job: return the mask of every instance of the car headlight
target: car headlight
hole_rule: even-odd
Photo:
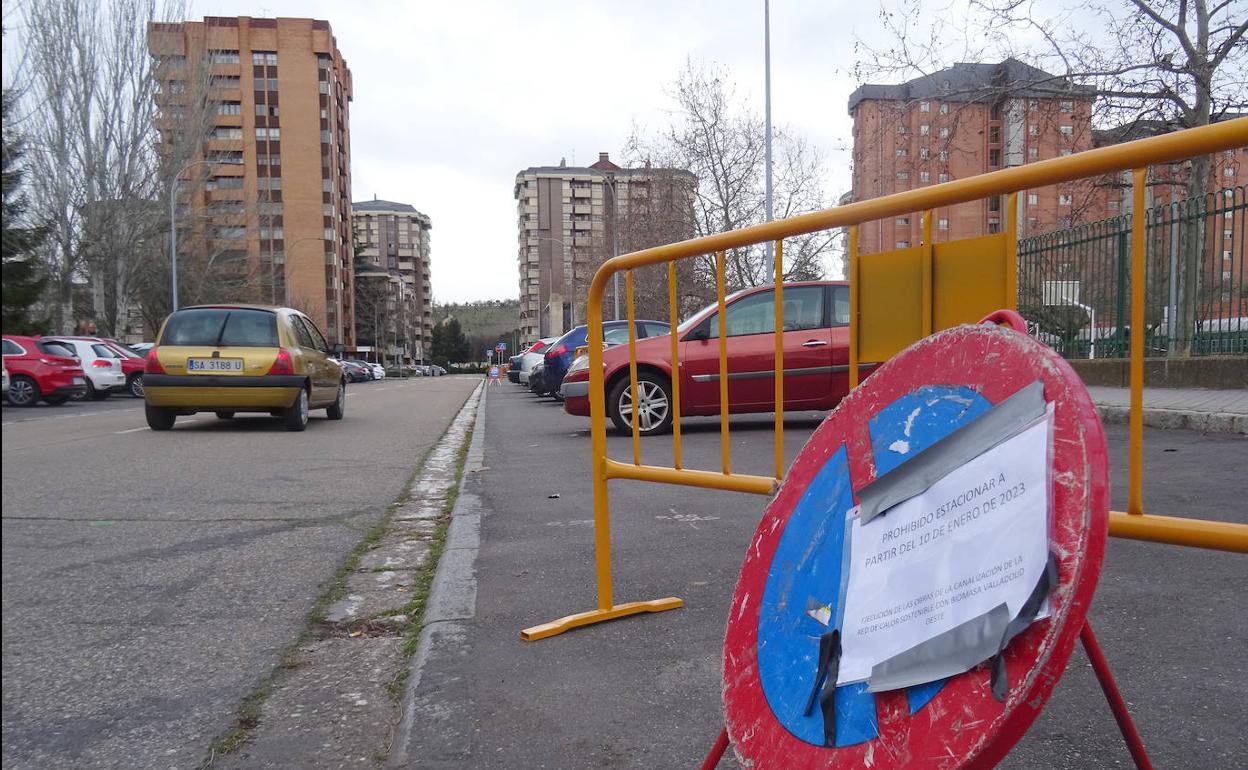
[[[570,375],[577,372],[588,370],[589,366],[589,358],[586,354],[581,356],[577,357],[569,368],[567,374]]]

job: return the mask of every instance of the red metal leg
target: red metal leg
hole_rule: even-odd
[[[729,743],[726,726],[719,734],[714,744],[703,763],[700,770],[714,770],[727,749]]]
[[[1089,624],[1085,623],[1080,634],[1081,640],[1129,751],[1138,770],[1152,770],[1152,766],[1139,735],[1134,725],[1125,702],[1122,697],[1100,647]]]

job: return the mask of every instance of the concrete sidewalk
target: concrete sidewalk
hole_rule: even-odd
[[[1144,424],[1149,427],[1197,430],[1205,432],[1248,434],[1248,390],[1221,390],[1190,388],[1146,388],[1144,390]],[[1089,386],[1088,390],[1105,424],[1126,424],[1129,418],[1130,392],[1128,388]]]
[[[521,641],[520,629],[596,606],[588,423],[514,386],[487,389],[422,633],[388,770],[509,770],[513,768],[644,770],[698,767],[722,724],[722,644],[733,587],[765,501],[750,495],[623,481],[610,487],[615,599],[621,602],[677,595],[687,602],[682,609],[583,628],[538,642]],[[1245,583],[1240,555],[1112,539],[1090,617],[1156,766],[1186,770],[1233,766],[1248,753],[1248,735],[1240,727],[1246,671],[1235,640],[1248,636],[1248,617],[1240,610]],[[1235,504],[1244,445],[1241,437],[1176,431],[1148,431],[1144,442],[1145,497],[1152,512],[1246,522],[1248,513]],[[1000,766],[1001,770],[1127,768],[1131,761],[1084,654],[1077,650],[1044,713]],[[767,474],[772,462],[772,424],[770,415],[739,415],[732,420],[732,461],[735,472]],[[716,468],[720,460],[719,424],[712,418],[693,418],[682,424],[685,467]],[[1126,429],[1108,426],[1113,505],[1120,508],[1126,500]],[[786,417],[785,456],[790,462],[824,415],[798,412]],[[672,464],[670,436],[643,442],[643,463]],[[613,433],[607,439],[612,457],[631,457],[631,440]],[[738,766],[730,755],[718,770]]]

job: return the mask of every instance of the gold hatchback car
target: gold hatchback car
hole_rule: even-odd
[[[308,317],[294,309],[248,305],[209,305],[181,308],[166,319],[155,346],[148,352],[144,376],[146,421],[153,430],[171,430],[177,417],[210,410],[222,419],[232,419],[237,412],[268,412],[281,419],[287,430],[302,431],[307,427],[310,409],[325,408],[330,420],[341,420],[345,410],[346,376],[322,334]]]

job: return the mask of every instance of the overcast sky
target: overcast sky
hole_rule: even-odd
[[[529,0],[460,0],[456,2],[334,2],[267,0],[194,0],[193,19],[208,15],[308,16],[328,20],[354,76],[354,100],[351,106],[353,199],[378,197],[411,204],[432,218],[433,290],[438,302],[518,297],[514,176],[524,167],[569,162],[588,166],[603,150],[617,157],[634,123],[654,129],[666,122],[667,88],[688,57],[728,66],[742,96],[762,113],[764,80],[762,0]],[[850,74],[854,29],[873,25],[878,10],[873,3],[776,1],[771,6],[773,122],[796,129],[823,151],[827,160],[826,192],[833,197],[849,189],[847,98],[854,87]]]

